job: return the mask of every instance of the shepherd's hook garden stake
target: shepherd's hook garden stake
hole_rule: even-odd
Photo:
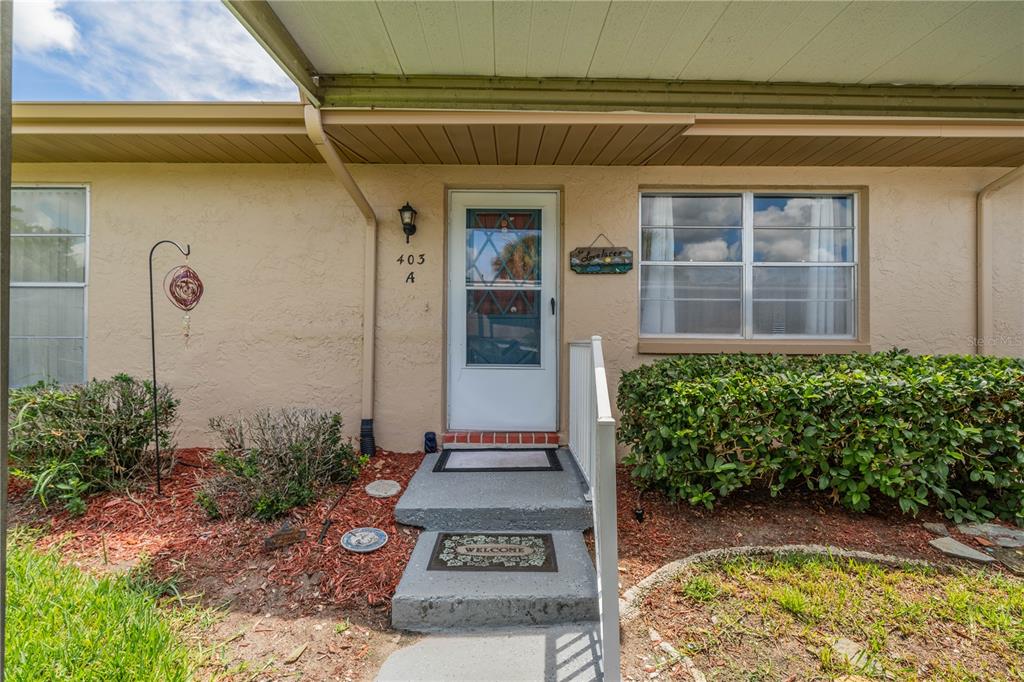
[[[187,263],[190,252],[190,245],[186,244],[184,248],[173,240],[161,240],[154,244],[149,253],[149,274],[151,339],[153,425],[156,462],[156,491],[158,496],[162,494],[161,479],[161,460],[160,445],[158,391],[156,365],[155,314],[153,274],[153,256],[156,249],[163,244],[174,245],[185,257],[186,263],[171,270],[164,279],[164,289],[169,300],[178,308],[185,311],[184,332],[187,345],[190,334],[190,319],[188,312],[198,305],[204,290],[202,282],[196,273]]]

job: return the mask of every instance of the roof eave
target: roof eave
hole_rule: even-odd
[[[821,83],[801,83],[593,79],[450,76],[324,75],[319,77],[325,108],[353,108],[570,111],[611,112],[633,111],[650,113],[667,112],[826,116],[855,116],[1024,119],[1024,88],[1007,86],[857,85]]]
[[[26,102],[13,104],[12,125],[14,134],[275,134],[304,134],[303,109],[301,103],[141,102]]]

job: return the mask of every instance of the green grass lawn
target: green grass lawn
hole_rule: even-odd
[[[198,659],[180,636],[184,613],[161,608],[157,602],[160,589],[135,575],[95,578],[72,566],[62,565],[56,552],[41,553],[31,548],[32,544],[16,538],[9,544],[8,567],[8,600],[6,655],[6,679],[12,682],[34,680],[148,680],[173,681],[190,679]]]
[[[925,680],[1024,680],[1024,581],[992,571],[941,573],[927,568],[907,567],[899,569],[826,557],[795,555],[775,558],[737,558],[718,564],[699,565],[646,599],[647,622],[683,653],[688,653],[710,680],[830,680],[851,674],[856,679]],[[851,658],[843,654],[842,638],[860,646],[859,654]]]

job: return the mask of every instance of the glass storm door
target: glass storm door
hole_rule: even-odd
[[[474,430],[555,431],[557,426],[557,285],[559,216],[558,192],[514,192],[451,191],[449,198],[448,273],[448,429]]]

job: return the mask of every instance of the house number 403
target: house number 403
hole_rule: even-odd
[[[411,266],[416,265],[421,265],[425,264],[425,253],[415,254],[409,253],[411,254],[403,254],[398,257],[397,262],[400,264]],[[405,279],[405,283],[415,283],[415,271],[409,271]]]

